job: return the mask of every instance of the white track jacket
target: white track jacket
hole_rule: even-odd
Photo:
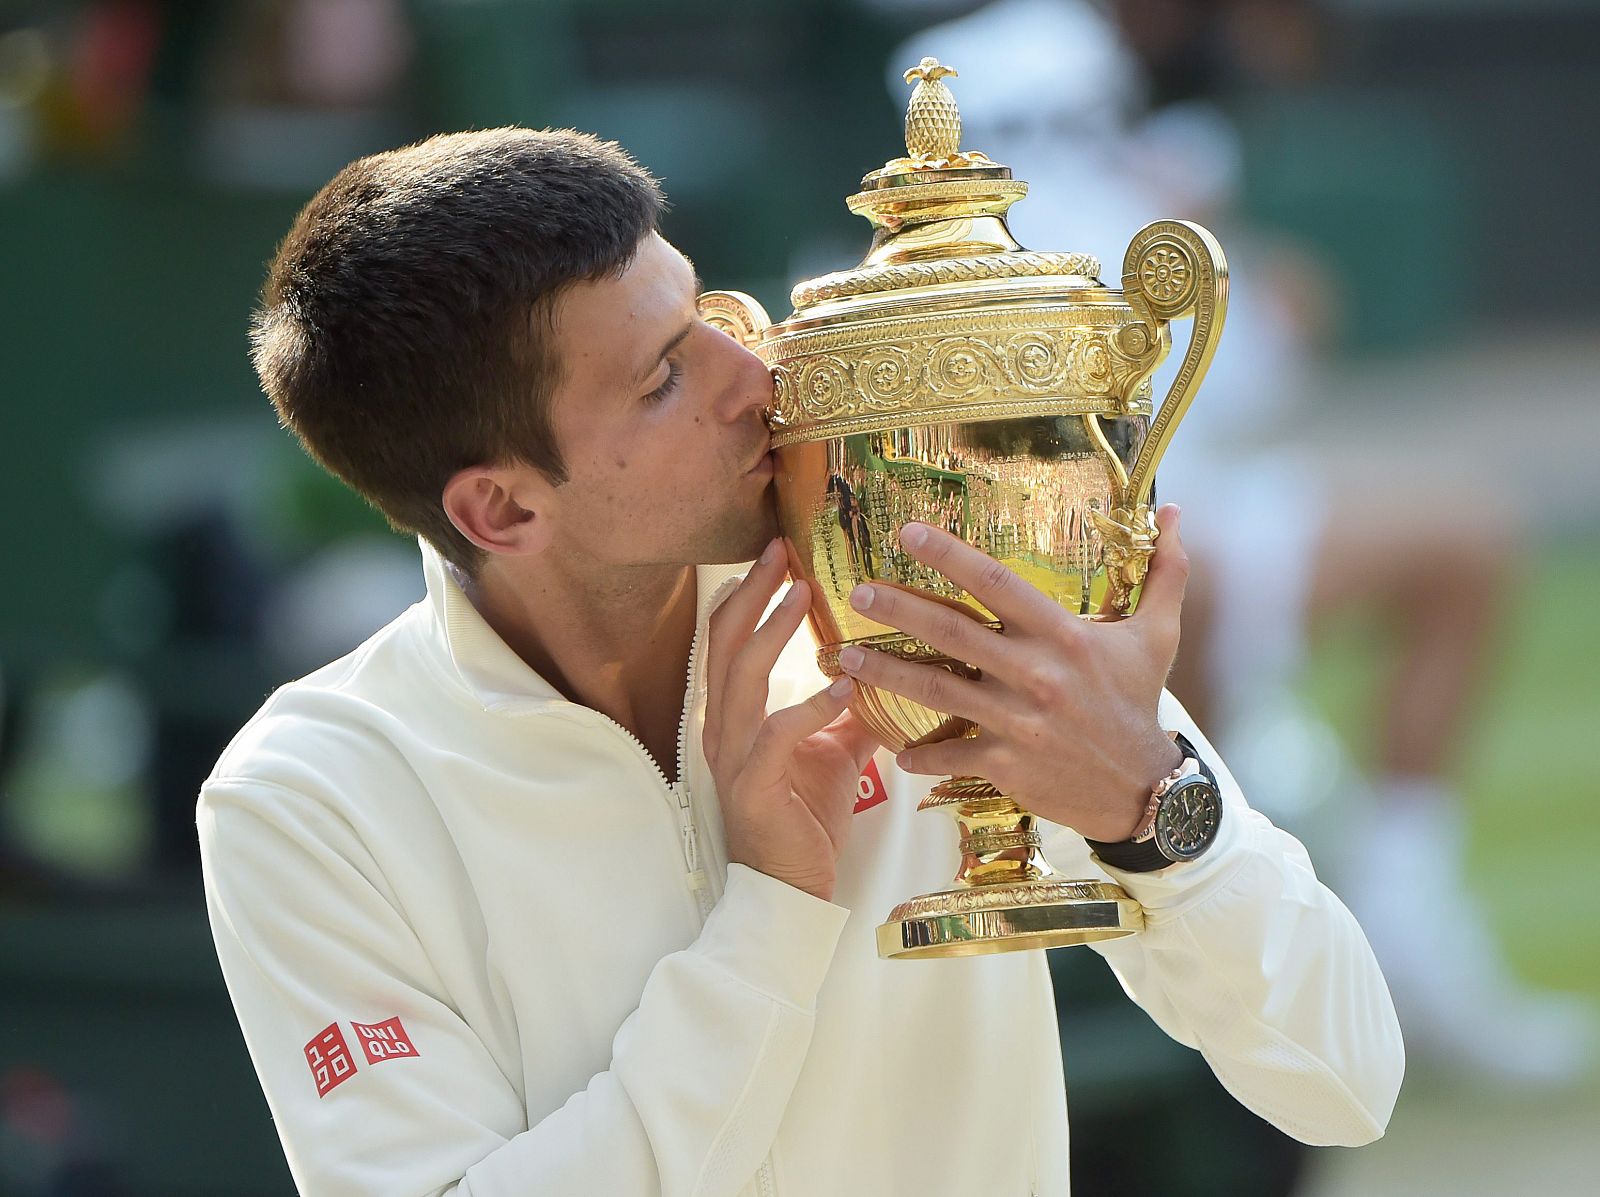
[[[631,734],[595,711],[566,701],[494,635],[437,555],[423,547],[429,595],[348,656],[276,692],[228,748],[200,794],[198,818],[209,912],[224,975],[297,1184],[307,1197],[832,1197],[965,1194],[1062,1197],[1068,1190],[1065,1088],[1047,963],[1039,951],[949,960],[880,961],[873,930],[897,901],[947,884],[957,857],[950,819],[915,810],[931,779],[903,774],[883,751],[869,770],[831,904],[726,860],[719,808],[699,741],[705,681],[691,664],[679,784],[670,784]],[[1316,876],[1301,845],[1255,812],[1177,703],[1165,697],[1160,713],[1215,765],[1227,806],[1220,839],[1201,861],[1141,876],[1102,870],[1070,830],[1046,835],[1046,854],[1064,876],[1115,878],[1147,909],[1146,931],[1096,947],[1140,1006],[1173,1038],[1202,1052],[1231,1094],[1291,1135],[1313,1144],[1364,1144],[1383,1133],[1403,1072],[1403,1048],[1387,989],[1358,924]],[[802,633],[775,674],[771,703],[784,706],[823,684]],[[700,575],[703,622],[730,569]]]

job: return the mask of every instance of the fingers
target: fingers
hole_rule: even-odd
[[[929,708],[991,726],[1009,722],[1002,707],[980,684],[935,664],[902,661],[882,652],[851,646],[840,651],[840,668],[849,676],[863,683],[893,692]]]
[[[777,711],[766,718],[754,740],[743,773],[758,786],[772,786],[784,781],[790,760],[796,749],[804,740],[828,727],[845,711],[854,689],[850,678],[841,678],[801,703]]]
[[[809,599],[809,587],[804,581],[796,581],[768,618],[731,655],[727,664],[720,694],[713,696],[720,715],[720,751],[733,753],[735,759],[749,748],[765,717],[770,677],[783,650],[804,619]]]
[[[707,631],[706,656],[706,673],[708,692],[714,699],[707,713],[708,722],[714,722],[719,714],[717,710],[730,662],[738,647],[747,640],[786,574],[782,541],[774,539],[735,590],[711,616]]]
[[[900,544],[916,560],[937,570],[973,596],[1004,623],[1020,632],[1031,633],[1058,630],[1069,622],[1060,606],[1001,563],[948,532],[925,524],[912,522],[903,526],[899,535]]]
[[[907,749],[896,755],[896,762],[903,771],[915,774],[955,777],[984,776],[987,763],[986,750],[981,738],[953,739]]]
[[[968,605],[938,598],[888,584],[861,584],[850,595],[851,606],[876,622],[898,629],[942,651],[955,659],[977,667],[986,673],[1003,676],[1016,657],[1016,650],[1002,635],[986,625],[981,614]]]
[[[1178,635],[1181,610],[1190,570],[1189,560],[1183,546],[1180,533],[1180,508],[1168,503],[1157,512],[1156,519],[1159,534],[1133,621],[1146,627],[1171,640],[1175,648]]]

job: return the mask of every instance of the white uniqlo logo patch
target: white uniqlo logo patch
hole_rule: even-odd
[[[372,1064],[398,1058],[412,1057],[418,1054],[397,1016],[377,1024],[350,1023],[365,1054],[368,1063]]]
[[[356,1065],[337,1023],[333,1023],[326,1028],[304,1046],[304,1053],[313,1075],[319,1097],[323,1096],[355,1073]]]

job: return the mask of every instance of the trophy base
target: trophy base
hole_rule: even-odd
[[[1107,882],[1045,879],[1015,883],[967,886],[921,895],[893,908],[888,921],[878,927],[876,939],[879,956],[886,959],[945,958],[1084,944],[1121,937],[1143,929],[1143,910],[1120,886]]]

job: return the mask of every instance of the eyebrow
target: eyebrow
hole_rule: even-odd
[[[635,385],[641,385],[652,375],[663,359],[687,337],[698,319],[697,315],[684,325],[647,363],[635,381]],[[684,257],[693,272],[693,293],[697,300],[703,289],[703,281],[691,261]]]

